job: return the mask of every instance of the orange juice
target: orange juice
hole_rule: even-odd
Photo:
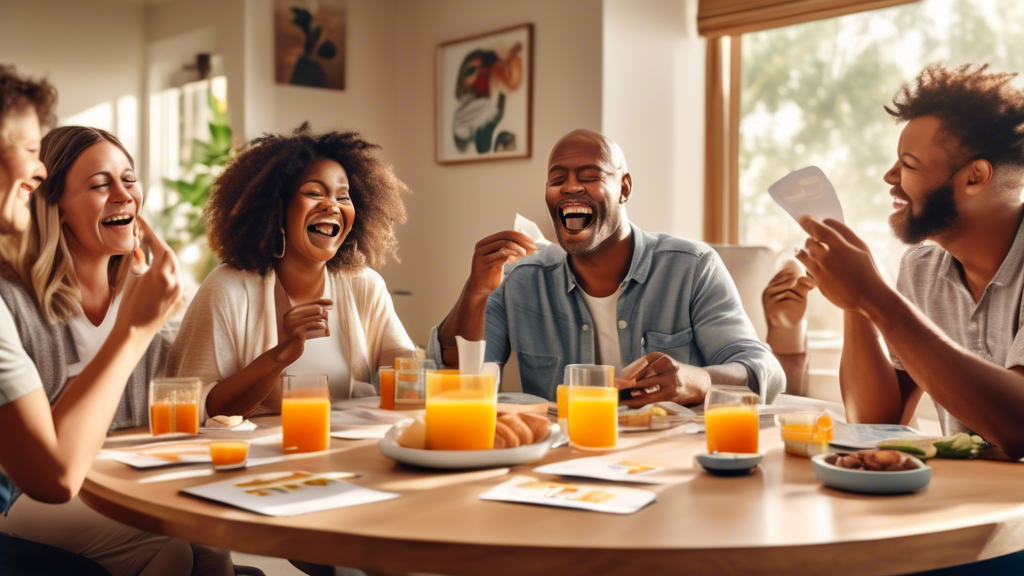
[[[556,390],[557,408],[557,417],[560,423],[568,420],[569,406],[569,385],[559,385]]]
[[[223,442],[214,442],[210,444],[210,452],[213,465],[217,468],[230,468],[241,467],[246,462],[249,449],[249,442],[227,441]]]
[[[175,431],[180,433],[199,434],[199,412],[198,405],[194,403],[179,403],[174,405],[175,421]]]
[[[757,453],[758,449],[759,418],[756,407],[748,406],[719,406],[709,409],[705,414],[705,422],[708,452]]]
[[[833,422],[827,411],[819,414],[811,413],[791,413],[778,415],[776,419],[780,426],[781,436],[787,452],[795,455],[808,457],[828,451],[828,444],[833,438]]]
[[[453,389],[431,394],[426,402],[426,449],[437,450],[487,450],[493,448],[496,423],[496,399],[494,393],[488,394],[480,390]]]
[[[330,401],[328,397],[314,396],[310,397],[287,397],[282,399],[282,415],[283,447],[286,452],[310,452],[326,450],[329,445],[330,419]]]
[[[155,436],[174,432],[172,417],[172,408],[173,404],[168,402],[164,403],[157,403],[151,404],[150,409],[151,410],[150,419],[151,434]]]
[[[575,445],[585,448],[612,448],[616,446],[617,438],[617,426],[618,390],[613,387],[583,386],[572,386],[569,391],[568,407],[568,424],[570,441]]]
[[[379,373],[380,399],[380,409],[395,410],[395,374],[394,370],[389,370],[381,369]]]

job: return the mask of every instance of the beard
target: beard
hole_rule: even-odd
[[[930,193],[924,200],[919,214],[913,215],[911,204],[904,208],[905,214],[895,213],[889,219],[891,229],[896,237],[902,242],[909,245],[918,244],[947,230],[957,223],[959,215],[954,199],[954,190],[951,179]]]

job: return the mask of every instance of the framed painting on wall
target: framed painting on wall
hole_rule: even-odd
[[[345,0],[274,0],[275,75],[276,83],[341,90],[345,89],[345,31],[346,23]]]
[[[441,164],[531,157],[533,47],[533,24],[525,24],[472,37],[443,43],[437,48],[436,99],[436,161]]]

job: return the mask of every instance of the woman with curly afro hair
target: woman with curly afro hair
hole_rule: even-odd
[[[205,212],[209,246],[224,262],[204,281],[184,318],[168,362],[168,374],[204,380],[204,406],[210,415],[256,414],[280,411],[281,374],[327,374],[332,399],[373,395],[372,377],[377,368],[413,351],[413,345],[396,314],[382,277],[376,272],[396,250],[395,226],[406,220],[401,194],[408,189],[374,153],[378,147],[352,132],[312,133],[306,122],[290,135],[263,135],[241,152],[215,181]]]

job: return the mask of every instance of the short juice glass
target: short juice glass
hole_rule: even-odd
[[[759,421],[758,408],[760,397],[745,387],[712,386],[705,399],[705,425],[708,452],[746,453],[753,454],[758,452]]]
[[[574,447],[585,449],[610,449],[616,447],[618,428],[618,391],[614,385],[614,367],[598,365],[568,365],[565,371],[565,383],[568,387],[568,431],[570,442]]]
[[[779,425],[782,439],[787,453],[800,456],[808,457],[827,452],[829,443],[833,438],[833,421],[828,412],[795,412],[776,415],[776,421]]]
[[[195,378],[159,378],[152,381],[149,388],[150,428],[153,436],[175,433],[199,434],[199,404],[202,385],[200,380]]]
[[[288,375],[282,377],[283,383],[282,414],[283,450],[287,453],[315,452],[325,450],[329,447],[330,419],[330,398],[328,388],[328,376],[321,374],[311,375]]]
[[[395,387],[396,377],[394,368],[388,367],[381,367],[379,370],[379,379],[380,409],[395,410]]]
[[[245,467],[250,446],[249,442],[241,441],[217,441],[210,443],[210,450],[213,467],[217,470],[231,470]]]
[[[427,372],[426,377],[426,448],[432,450],[488,450],[493,448],[497,416],[496,406],[497,384],[493,375],[470,375]]]

